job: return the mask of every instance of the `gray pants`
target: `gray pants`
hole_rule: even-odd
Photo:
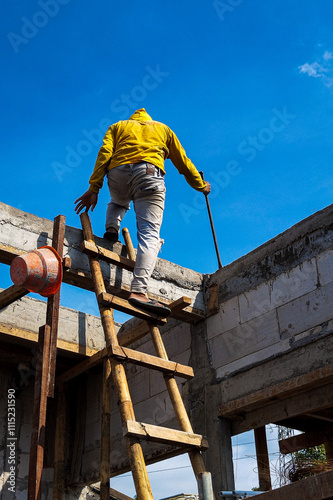
[[[112,227],[119,231],[121,222],[130,206],[130,202],[133,200],[137,223],[137,238],[138,242],[136,264],[133,273],[134,277],[131,284],[131,291],[137,293],[146,293],[149,279],[154,269],[158,253],[161,246],[161,241],[159,236],[163,215],[165,196],[165,188],[163,172],[154,166],[152,173],[147,173],[147,162],[134,164],[127,164],[109,170],[107,176],[111,200],[108,205],[106,217],[106,229]]]

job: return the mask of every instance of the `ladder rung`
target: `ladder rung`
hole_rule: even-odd
[[[99,246],[91,242],[85,240],[81,245],[81,248],[84,253],[96,256],[100,259],[130,271],[134,271],[133,270],[135,266],[135,262],[132,260],[122,256],[120,256],[114,252]]]
[[[172,429],[153,425],[134,421],[128,420],[123,430],[123,436],[134,436],[143,439],[178,446],[199,448],[201,450],[206,450],[209,446],[206,437],[201,435],[189,433],[182,431]]]
[[[112,354],[117,357],[119,357],[135,364],[159,371],[165,374],[173,375],[181,377],[187,379],[191,379],[194,375],[192,367],[184,365],[168,360],[162,359],[162,358],[124,347],[112,347]]]
[[[109,347],[105,348],[91,356],[61,375],[57,379],[57,383],[63,382],[67,382],[88,370],[99,364],[107,357],[111,357],[112,355],[123,360],[127,360],[135,364],[159,371],[165,374],[177,376],[187,379],[193,378],[194,374],[192,368],[181,364],[144,353],[127,348],[115,347]]]
[[[103,292],[98,296],[98,300],[99,304],[107,307],[111,307],[122,312],[138,317],[147,321],[152,321],[159,323],[166,323],[166,319],[161,319],[158,315],[152,314],[148,314],[136,308],[129,304],[127,300],[123,299],[105,292]]]

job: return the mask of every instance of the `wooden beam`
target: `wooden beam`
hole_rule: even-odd
[[[318,411],[333,406],[332,396],[333,392],[333,383],[314,388],[306,392],[302,392],[289,398],[266,405],[238,416],[232,420],[232,435],[239,434],[262,426],[271,423],[276,423],[314,411]]]
[[[49,378],[48,397],[53,397],[54,395],[55,374],[56,368],[57,342],[59,318],[60,296],[61,286],[55,294],[48,298],[47,303],[46,324],[50,326],[51,332],[49,371]],[[52,246],[61,258],[63,257],[63,251],[66,222],[66,218],[62,215],[58,215],[54,220],[53,233]]]
[[[160,324],[166,322],[166,319],[161,319],[158,315],[151,313],[146,313],[140,310],[135,307],[131,306],[127,300],[123,299],[105,292],[102,292],[98,297],[98,303],[103,306],[108,307],[112,307],[112,308],[133,316],[135,316],[145,320],[150,321],[156,322]]]
[[[119,344],[123,346],[127,346],[133,343],[142,338],[150,332],[149,326],[147,322],[138,318],[134,318],[123,324],[118,333],[118,340]],[[180,311],[186,307],[191,303],[191,298],[183,296],[176,300],[168,304],[168,306],[172,312],[171,316],[173,317],[177,315]]]
[[[172,361],[162,359],[158,357],[123,347],[108,346],[95,354],[87,359],[86,359],[66,372],[57,377],[57,383],[67,382],[90,369],[99,364],[107,357],[113,356],[123,361],[127,361],[132,363],[159,371],[165,374],[178,376],[187,379],[193,378],[194,374],[192,368]]]
[[[83,270],[70,267],[64,273],[62,282],[88,290],[93,291],[94,287],[91,273]],[[195,323],[204,319],[205,315],[204,311],[191,306],[188,306],[183,309],[173,314],[173,318],[189,323]],[[0,243],[0,262],[7,264],[11,264],[12,260],[18,255],[23,255],[27,252],[22,251],[19,249]],[[130,293],[128,289],[111,284],[106,280],[105,285],[108,292],[116,295],[125,299],[129,297]],[[172,302],[171,301],[159,296],[150,294],[150,298],[161,301],[165,305],[169,306]]]
[[[219,310],[218,289],[219,288],[217,283],[212,283],[209,287],[208,291],[207,310],[207,316],[210,316],[217,313]]]
[[[284,500],[288,499],[297,500],[333,500],[333,470],[331,470],[296,482],[270,491],[265,493],[251,497],[251,499],[255,499],[257,496],[257,500]]]
[[[320,368],[269,387],[263,389],[220,405],[218,412],[219,416],[230,418],[266,405],[277,400],[283,400],[313,388],[319,387],[333,381],[333,364]]]
[[[13,285],[8,288],[0,292],[0,310],[6,307],[14,302],[19,299],[30,293],[28,290],[17,285]]]
[[[55,444],[54,467],[53,494],[53,500],[63,500],[65,491],[66,477],[66,453],[67,437],[68,415],[68,395],[66,384],[60,384],[58,388],[57,399],[56,427],[55,432]]]
[[[18,344],[32,348],[31,346],[38,343],[38,333],[28,330],[21,328],[17,328],[7,324],[0,323],[0,340],[13,344]],[[96,354],[97,350],[80,344],[62,340],[58,338],[57,341],[57,349],[58,349],[71,356],[78,355],[82,358],[82,356],[91,356]]]
[[[110,485],[110,464],[111,442],[111,428],[110,424],[111,416],[111,363],[109,358],[105,358],[103,364],[103,377],[102,400],[101,432],[101,454],[100,495],[101,500],[110,500],[110,495],[109,491]]]
[[[109,490],[109,495],[108,500],[111,498],[109,497],[111,497],[117,500],[134,500],[133,497],[130,497],[110,487]],[[97,486],[95,485],[91,486],[91,487],[93,491],[98,493],[102,490]]]
[[[96,256],[100,259],[127,270],[129,271],[133,271],[135,264],[135,262],[125,257],[121,256],[110,250],[106,249],[91,242],[83,241],[81,247],[82,251],[86,254]]]
[[[280,453],[285,454],[293,453],[301,450],[320,445],[328,441],[333,441],[333,424],[325,427],[319,428],[315,431],[311,431],[307,432],[285,439],[279,441]]]
[[[269,491],[272,487],[271,480],[269,459],[267,443],[266,432],[265,425],[254,430],[255,442],[257,458],[258,469],[259,485],[259,490],[264,491]]]
[[[127,421],[125,426],[123,428],[123,436],[133,436],[151,441],[178,446],[194,447],[203,450],[209,449],[208,443],[206,438],[200,435],[149,424],[133,421]]]
[[[43,465],[45,438],[45,430],[47,402],[49,364],[50,336],[50,328],[47,324],[40,328],[39,333],[38,351],[37,355],[35,379],[34,399],[33,404],[33,415],[30,449],[28,489],[28,500],[38,500],[40,495],[41,480]]]

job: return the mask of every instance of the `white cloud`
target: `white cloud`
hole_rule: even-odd
[[[333,66],[331,61],[333,58],[333,53],[326,50],[320,59],[312,63],[306,63],[298,67],[299,73],[305,74],[310,77],[317,78],[321,78],[325,86],[330,87],[333,85]]]
[[[299,66],[300,73],[304,73],[316,78],[319,77],[323,77],[325,72],[327,71],[326,69],[322,67],[319,63],[316,62],[311,64],[307,63],[303,64],[304,65]]]
[[[326,62],[327,61],[333,58],[333,54],[331,52],[327,51],[326,51],[323,56],[323,58]]]

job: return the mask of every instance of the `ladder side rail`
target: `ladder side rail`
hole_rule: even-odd
[[[137,493],[138,500],[153,500],[153,495],[151,489],[141,446],[138,439],[128,437],[126,440],[126,445],[133,477]],[[113,358],[110,359],[112,377],[115,386],[121,419],[123,424],[128,420],[135,420],[134,410],[130,395],[124,367],[122,363]],[[119,347],[113,319],[113,315],[110,309],[99,304],[99,307],[107,346]],[[89,261],[94,283],[96,298],[98,299],[99,295],[106,292],[105,286],[98,258],[89,256]],[[94,243],[94,237],[88,213],[84,212],[80,216],[85,241]]]

